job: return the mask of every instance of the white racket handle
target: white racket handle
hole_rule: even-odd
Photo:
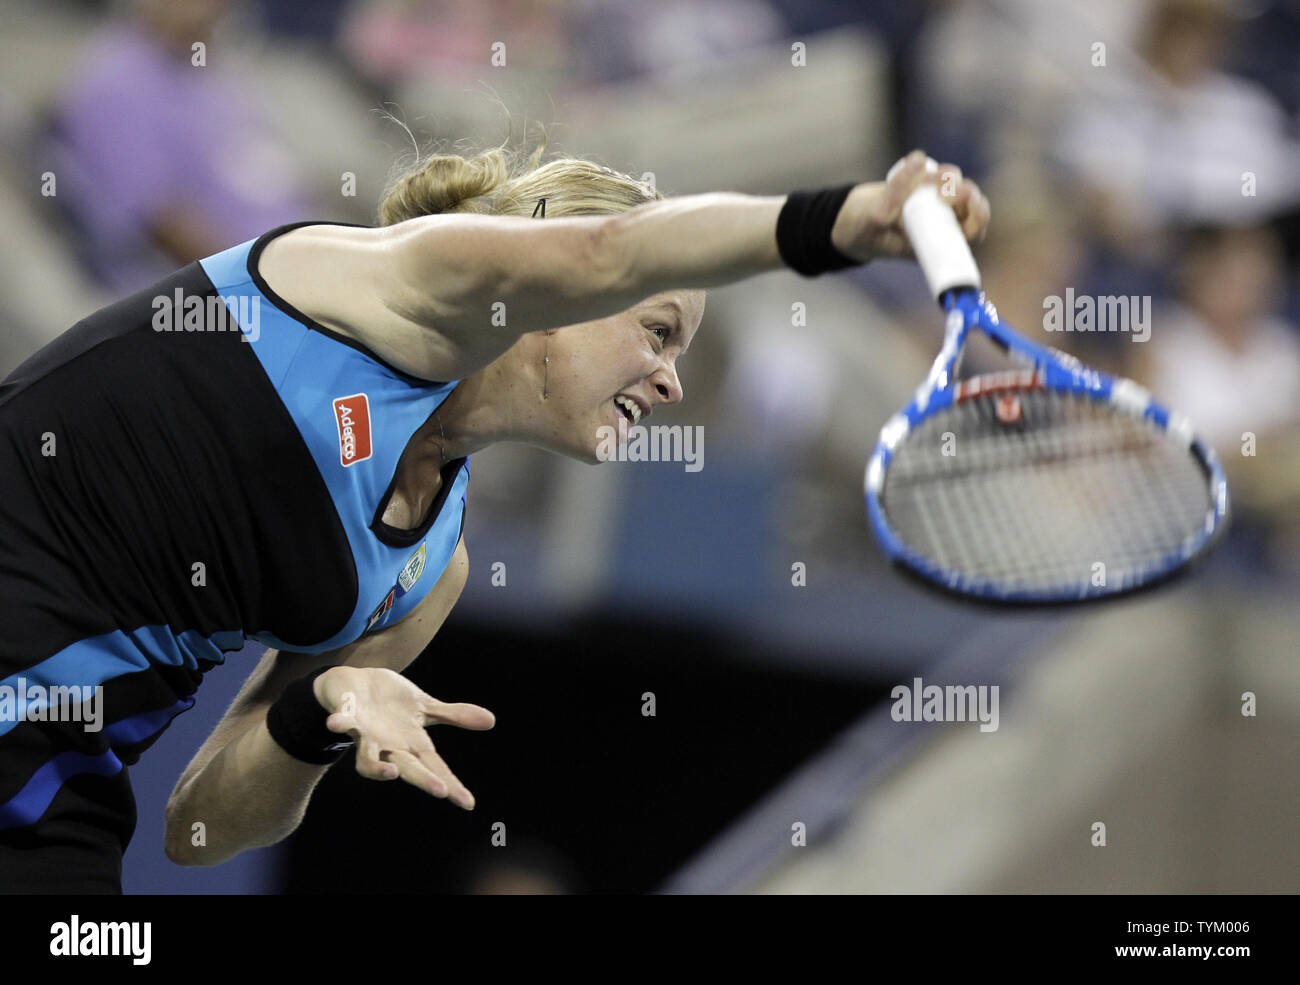
[[[961,287],[981,288],[979,271],[953,209],[940,199],[937,186],[928,182],[914,190],[903,206],[902,222],[932,294],[937,300],[948,290]]]

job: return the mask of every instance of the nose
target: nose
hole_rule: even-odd
[[[680,402],[683,398],[683,390],[673,365],[667,364],[662,366],[651,376],[650,380],[662,403],[673,404]]]

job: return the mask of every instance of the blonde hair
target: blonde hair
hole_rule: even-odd
[[[385,190],[379,209],[379,222],[387,226],[420,216],[443,213],[464,213],[529,217],[537,213],[539,200],[545,198],[543,214],[548,217],[619,214],[643,204],[665,198],[653,185],[579,157],[559,157],[544,163],[545,142],[529,153],[509,151],[504,144],[468,156],[434,153],[397,176]]]

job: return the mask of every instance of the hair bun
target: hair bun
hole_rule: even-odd
[[[399,180],[385,197],[380,210],[380,221],[387,225],[415,216],[451,212],[489,213],[493,211],[490,199],[508,179],[508,165],[502,152],[488,151],[470,158],[454,155],[434,155]]]
[[[539,198],[547,198],[546,217],[617,214],[664,197],[649,184],[582,158],[562,157],[542,164],[543,146],[530,153],[513,155],[502,145],[468,157],[452,154],[434,154],[416,165],[390,185],[379,207],[379,221],[387,226],[420,216],[444,213],[468,213],[532,217]]]

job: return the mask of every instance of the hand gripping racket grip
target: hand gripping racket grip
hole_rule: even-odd
[[[940,199],[937,186],[927,183],[914,190],[903,206],[902,223],[925,276],[931,293],[937,300],[948,290],[961,287],[981,288],[979,271],[953,209]]]

